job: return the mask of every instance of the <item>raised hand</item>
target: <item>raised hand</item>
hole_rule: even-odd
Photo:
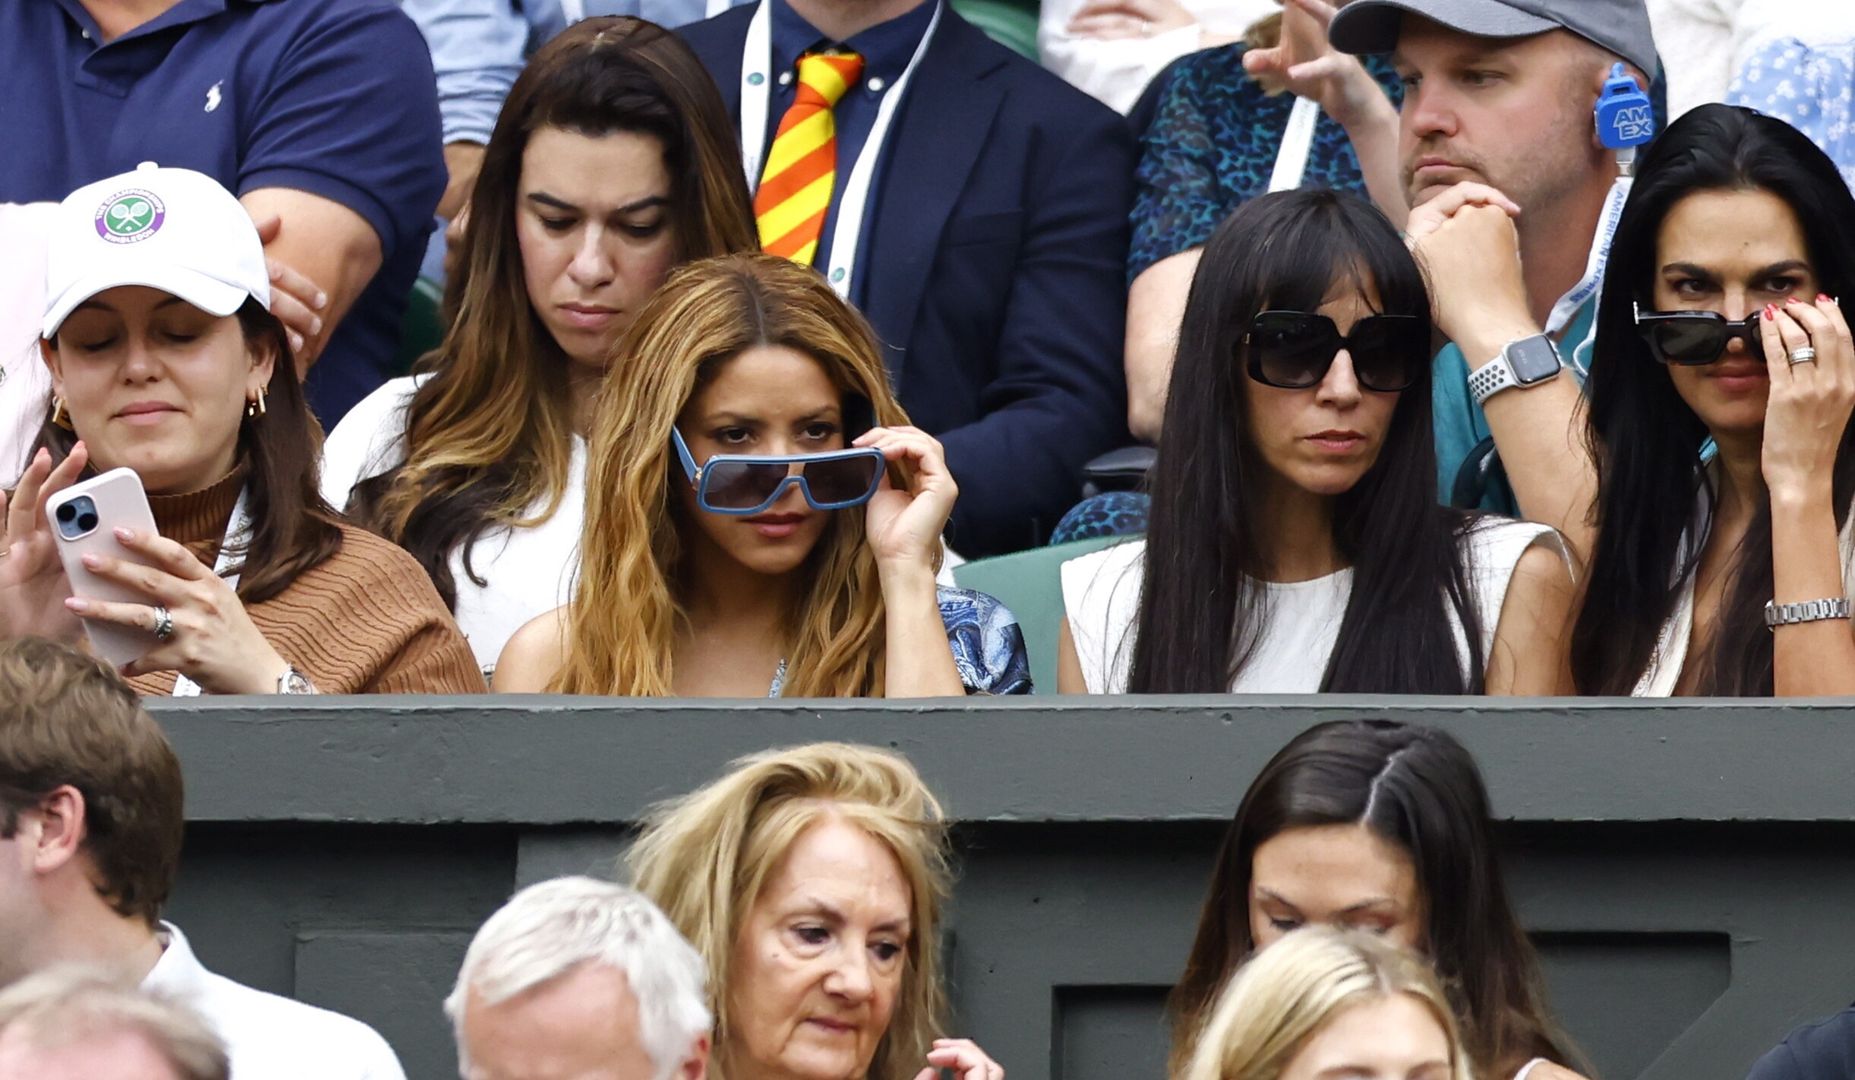
[[[1284,0],[1281,42],[1273,48],[1247,50],[1242,58],[1246,72],[1266,82],[1279,84],[1297,96],[1316,101],[1325,112],[1348,129],[1376,115],[1396,117],[1383,90],[1357,58],[1334,49],[1328,41],[1328,29],[1338,8],[1326,0]]]
[[[314,353],[307,347],[317,344],[324,325],[322,316],[328,304],[327,294],[306,276],[277,260],[267,258],[267,267],[272,288],[271,310],[284,325],[296,360],[299,376],[307,370],[307,359]],[[262,244],[269,245],[282,231],[282,217],[271,213],[254,219]]]
[[[917,1075],[916,1080],[937,1080],[942,1069],[951,1070],[957,1080],[1004,1080],[1005,1071],[970,1039],[936,1039],[926,1058],[931,1065]]]
[[[1771,382],[1761,456],[1762,471],[1772,500],[1832,498],[1832,479],[1837,452],[1855,406],[1855,345],[1851,345],[1851,331],[1835,299],[1820,295],[1813,301],[1793,297],[1783,304],[1768,305],[1759,323]],[[1814,350],[1813,357],[1805,359],[1800,350]]]
[[[938,441],[915,427],[874,428],[855,439],[855,446],[880,448],[888,461],[906,463],[913,471],[910,490],[895,489],[887,475],[866,508],[867,539],[883,568],[921,566],[931,569],[959,490],[945,463],[944,451]]]
[[[76,615],[158,633],[164,608],[172,628],[157,647],[123,669],[127,677],[172,670],[188,677],[209,693],[248,694],[273,693],[288,665],[256,627],[231,585],[207,569],[198,558],[174,540],[117,528],[116,539],[127,550],[143,557],[147,564],[92,554],[85,556],[85,565],[91,572],[120,583],[148,598],[148,604],[109,602],[73,596],[65,605]]]
[[[79,441],[65,460],[54,468],[49,451],[41,448],[31,461],[10,501],[0,491],[0,519],[5,520],[5,536],[0,542],[0,639],[34,634],[71,644],[81,639],[82,625],[62,604],[70,591],[45,510],[48,498],[76,482],[88,462],[87,447]]]
[[[1491,336],[1506,340],[1538,331],[1532,328],[1525,283],[1521,268],[1518,233],[1513,221],[1521,209],[1498,190],[1483,184],[1466,182],[1457,184],[1412,210],[1406,224],[1407,241],[1429,277],[1437,325],[1446,336],[1460,343]],[[1472,365],[1486,359],[1478,353],[1469,360]]]

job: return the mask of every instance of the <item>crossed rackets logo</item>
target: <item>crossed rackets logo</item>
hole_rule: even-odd
[[[160,229],[165,220],[165,206],[158,197],[144,190],[132,189],[111,197],[96,212],[95,226],[99,236],[112,243],[134,243],[146,239]]]

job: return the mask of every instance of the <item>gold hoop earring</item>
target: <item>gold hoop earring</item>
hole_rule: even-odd
[[[266,397],[264,389],[260,386],[257,391],[256,401],[247,401],[247,417],[263,417],[267,411]]]
[[[75,430],[66,412],[64,400],[60,397],[53,396],[53,410],[50,418],[52,425],[68,430]]]

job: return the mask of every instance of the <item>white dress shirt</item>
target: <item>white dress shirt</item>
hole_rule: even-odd
[[[227,1045],[231,1080],[405,1080],[405,1075],[392,1049],[378,1033],[358,1020],[240,984],[205,969],[178,928],[164,921],[159,930],[165,946],[161,957],[141,986],[193,1008]]]

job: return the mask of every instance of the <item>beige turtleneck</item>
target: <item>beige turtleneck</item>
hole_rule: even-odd
[[[421,566],[402,549],[370,533],[343,524],[340,551],[303,573],[276,597],[246,606],[250,617],[275,650],[310,679],[321,693],[481,693],[486,687],[470,649]],[[205,489],[178,495],[148,497],[159,533],[184,545],[209,567],[214,564],[246,476],[241,468]],[[145,696],[171,695],[176,679],[172,671],[133,678],[132,686]]]

